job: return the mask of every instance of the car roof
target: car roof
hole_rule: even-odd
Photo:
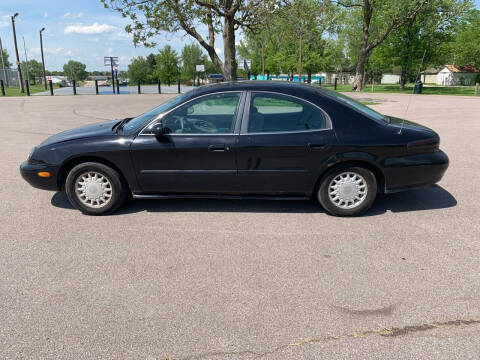
[[[319,94],[326,95],[326,91],[319,87],[307,84],[282,81],[260,80],[252,80],[248,81],[241,81],[223,82],[201,86],[193,90],[192,95],[197,96],[209,93],[227,91],[274,91],[293,95],[301,93],[308,94],[314,94],[318,96]]]

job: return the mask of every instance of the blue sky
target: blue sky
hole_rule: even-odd
[[[22,35],[25,39],[28,57],[40,60],[39,37],[38,32],[42,27],[46,27],[44,33],[44,46],[46,67],[50,70],[61,70],[64,63],[71,59],[77,60],[86,64],[89,71],[105,69],[103,62],[103,56],[118,56],[120,61],[120,69],[126,69],[132,57],[147,55],[158,50],[145,48],[141,46],[134,48],[130,35],[123,30],[128,21],[123,19],[120,14],[103,7],[99,0],[0,0],[0,35],[4,47],[10,53],[10,62],[14,62],[14,55],[13,38],[10,20],[10,15],[16,12],[20,14],[16,20],[16,27],[21,59],[25,58]],[[180,51],[185,44],[193,41],[189,36],[179,33],[160,36],[155,40],[161,47],[169,43],[175,50]],[[217,51],[221,55],[223,45],[219,36],[216,43]],[[480,0],[476,0],[476,6],[480,9]]]
[[[39,30],[44,27],[43,37],[46,68],[50,70],[61,70],[64,63],[71,59],[80,61],[86,64],[89,71],[106,69],[103,63],[103,56],[119,56],[120,69],[126,69],[132,57],[147,55],[158,50],[141,46],[134,48],[130,34],[125,33],[124,28],[128,21],[122,18],[120,14],[109,9],[105,9],[99,0],[0,0],[0,36],[2,40],[3,47],[8,50],[10,63],[15,63],[12,30],[10,16],[16,12],[20,13],[16,20],[16,29],[21,61],[25,58],[22,35],[25,39],[28,58],[40,60]],[[180,53],[184,45],[194,41],[186,35],[179,33],[159,36],[156,41],[160,48],[167,43]],[[217,41],[218,52],[222,51],[221,35]]]

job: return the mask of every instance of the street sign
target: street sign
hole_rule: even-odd
[[[205,65],[196,65],[196,72],[205,72]]]
[[[106,56],[105,58],[104,56],[104,65],[107,66],[118,66],[119,61],[118,58],[119,57],[110,57]]]

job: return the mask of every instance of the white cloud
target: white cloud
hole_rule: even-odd
[[[215,53],[216,51],[217,55],[220,55],[222,53],[222,49],[218,48],[215,48]]]
[[[44,14],[44,18],[48,18],[49,15],[48,12],[45,12]]]
[[[90,25],[70,25],[65,28],[64,31],[65,34],[86,34],[88,35],[95,34],[110,33],[116,30],[116,27],[106,24],[100,24],[96,22],[94,24]]]
[[[51,48],[52,47],[47,47],[44,49],[44,53],[47,54],[51,54],[56,55],[62,53],[64,49],[63,47]],[[41,50],[39,47],[35,47],[30,49],[30,51],[34,54],[40,54]]]
[[[63,15],[64,18],[74,19],[81,18],[84,16],[83,12],[76,13],[72,13],[68,12]]]
[[[120,31],[115,34],[114,35],[114,39],[119,40],[127,40],[129,41],[133,39],[133,38],[132,34],[128,33],[124,31]]]
[[[10,25],[10,17],[7,15],[0,15],[0,27],[6,27]]]

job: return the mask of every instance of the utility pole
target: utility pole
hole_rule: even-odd
[[[6,72],[5,63],[3,49],[1,38],[0,36],[0,53],[2,60],[2,65],[4,77],[4,80],[7,87],[9,86],[8,81],[8,77],[7,79]]]
[[[113,66],[113,57],[110,57],[111,72],[112,80],[112,89],[114,95],[115,93],[115,78]]]
[[[115,78],[114,67],[118,67],[118,57],[106,56],[108,57],[104,57],[104,64],[105,66],[109,66],[111,67],[112,85],[112,90],[114,95],[115,93]]]
[[[25,55],[25,59],[26,75],[26,80],[30,81],[29,71],[28,62],[28,58],[26,49],[25,40],[23,36],[22,36],[24,48]]]
[[[45,65],[43,47],[43,42],[42,33],[45,29],[45,27],[44,27],[39,31],[40,37],[41,54],[42,60],[43,74],[43,78],[45,90],[47,90],[47,85],[46,76]]]
[[[20,14],[16,13],[11,17],[11,19],[13,32],[15,49],[16,55],[16,60],[19,78],[21,93],[24,93],[24,89],[23,78],[20,64],[20,60],[19,55],[17,42],[15,24],[15,18]]]

